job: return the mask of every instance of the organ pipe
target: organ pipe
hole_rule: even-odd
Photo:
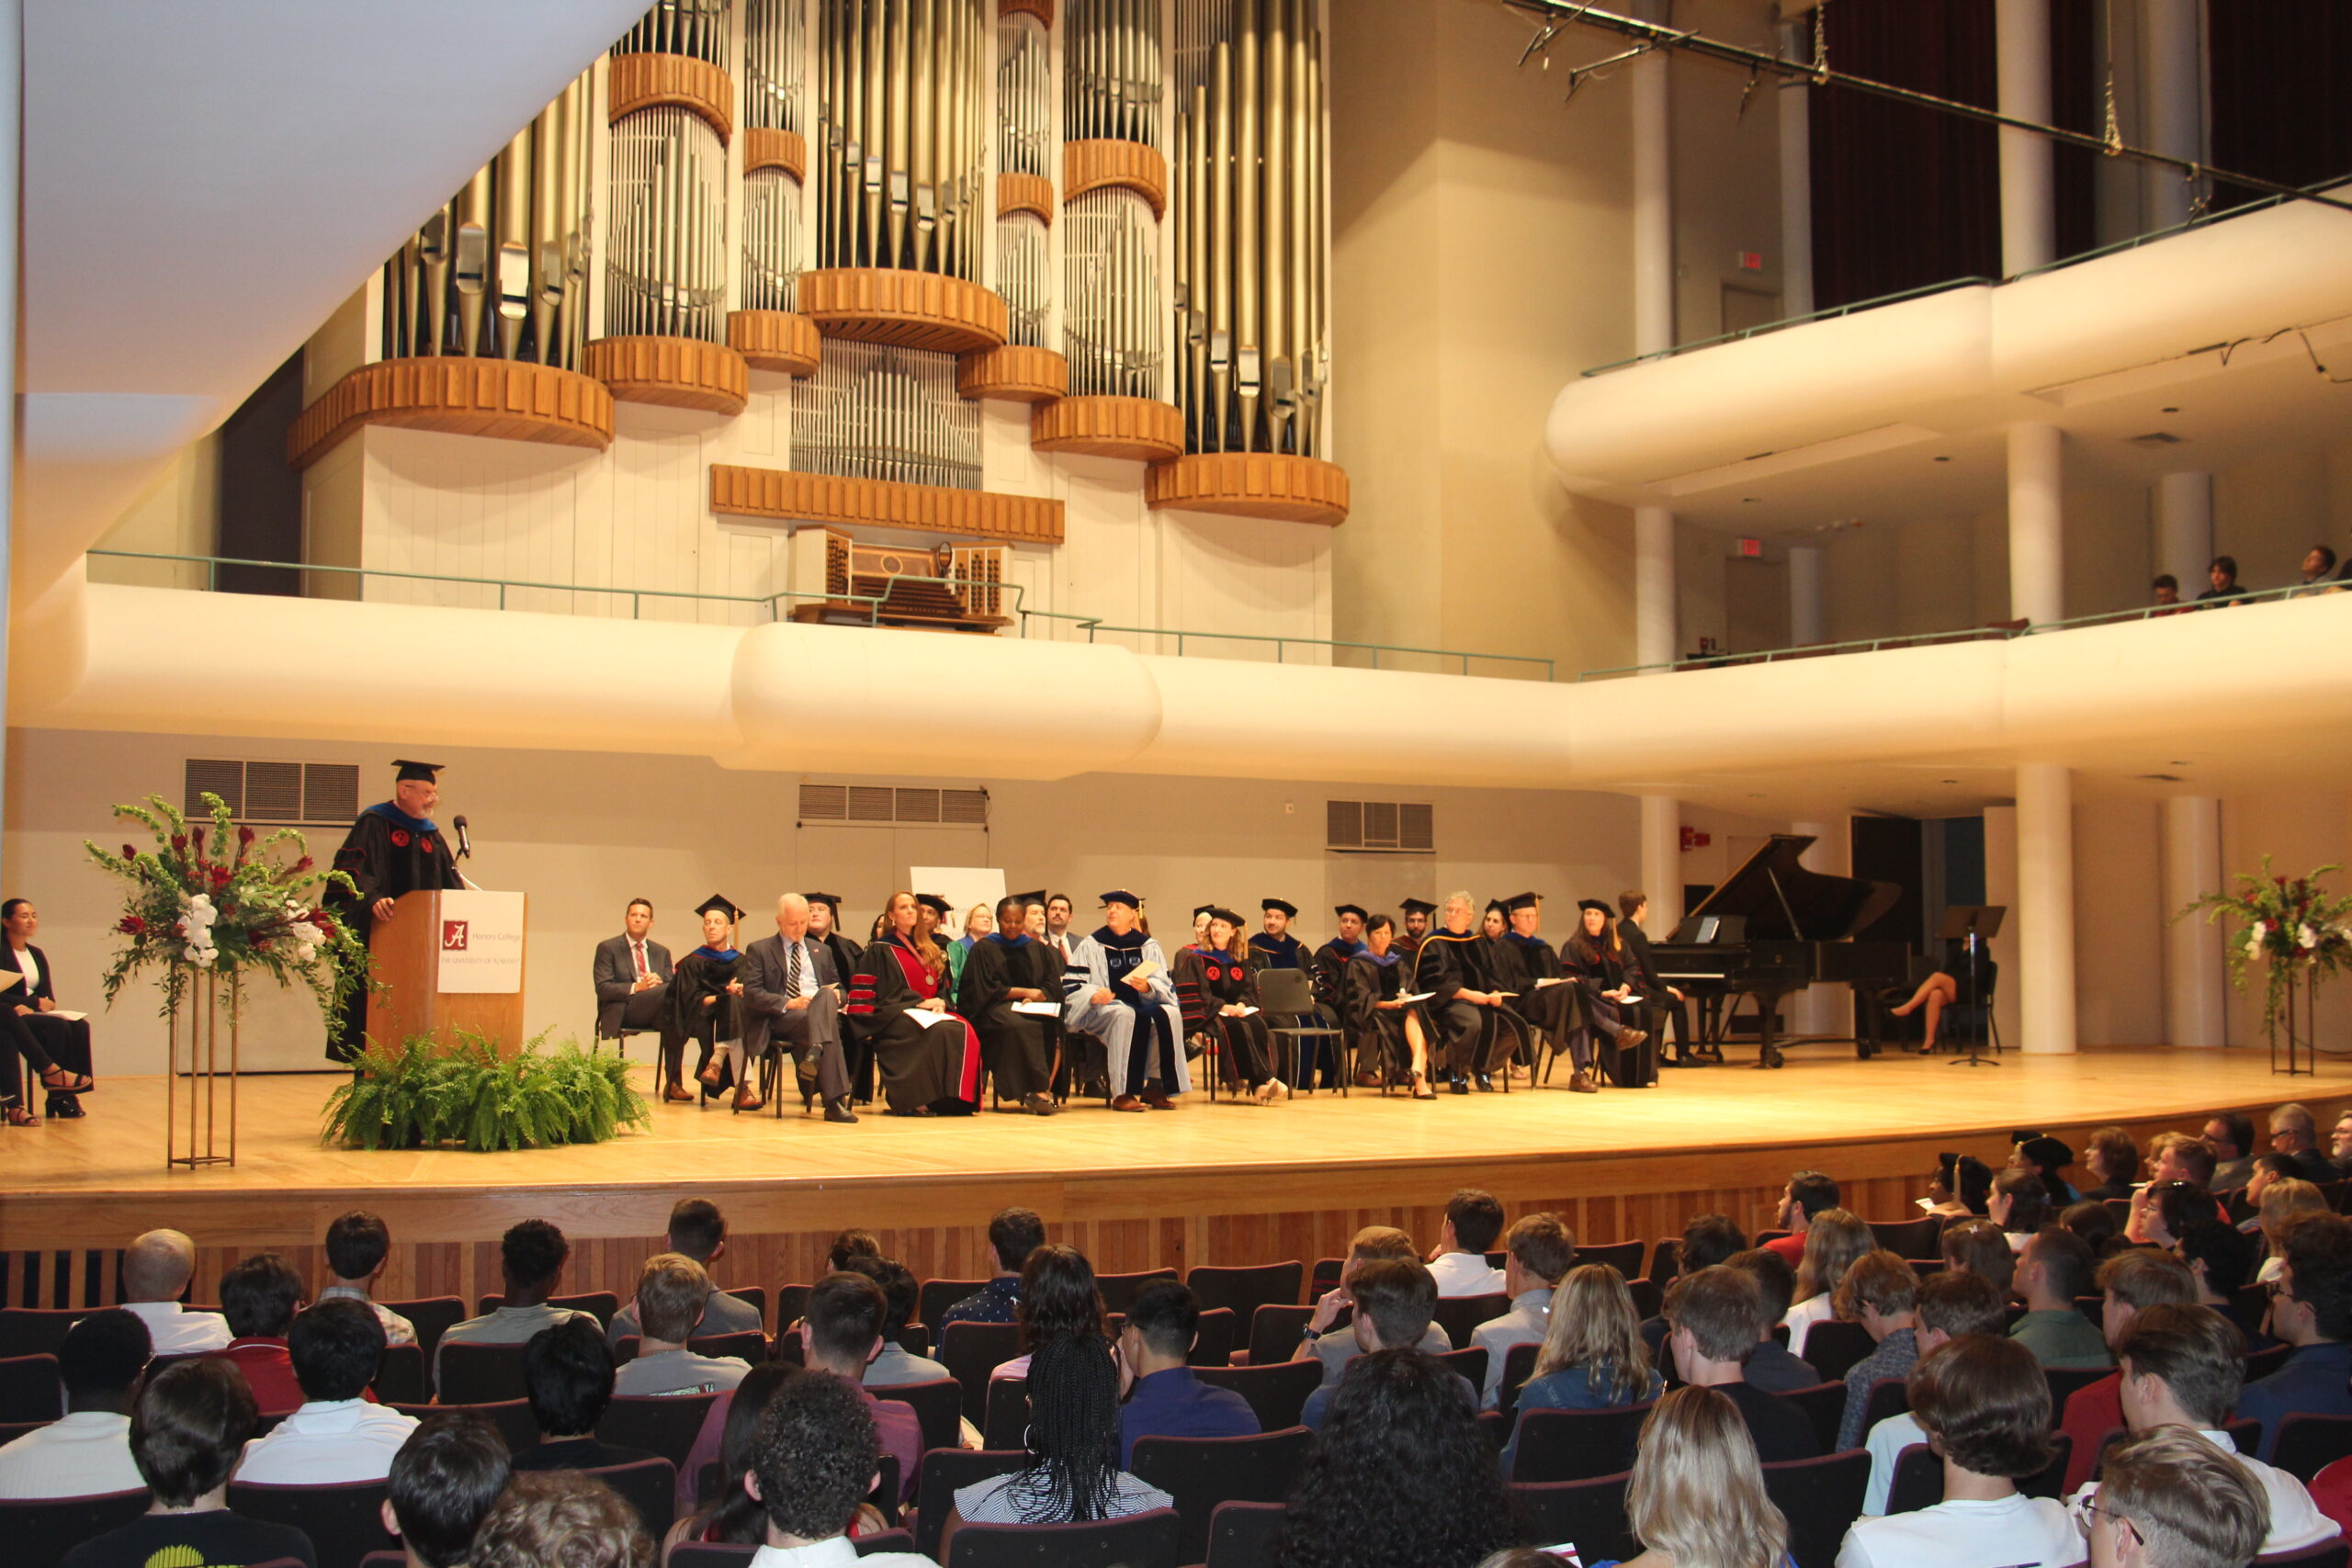
[[[1046,224],[1031,212],[1013,212],[998,220],[994,286],[1008,306],[1008,341],[1014,344],[1044,347],[1053,288],[1049,259],[1049,238]]]
[[[608,51],[614,56],[648,53],[682,55],[702,60],[723,70],[728,66],[728,29],[725,0],[661,0]]]
[[[1158,397],[1161,352],[1158,225],[1145,198],[1129,189],[1107,187],[1084,193],[1067,203],[1064,215],[1066,271],[1063,336],[1071,394]]]
[[[985,76],[994,54],[981,0],[818,0],[818,130],[813,159],[817,186],[817,257],[820,266],[899,267],[976,279],[992,212],[987,211]]]
[[[1050,52],[1046,30],[1036,16],[1023,11],[1001,17],[997,24],[998,172],[1052,177],[1051,70]]]
[[[979,404],[958,395],[956,386],[956,360],[953,355],[847,340],[829,340],[816,375],[795,385],[791,433],[792,466],[799,471],[952,488],[978,489],[981,474]]]
[[[606,336],[655,335],[724,341],[724,265],[722,251],[724,150],[712,128],[691,110],[669,104],[634,110],[612,128],[612,219],[605,267],[605,329]]]
[[[744,48],[743,122],[746,127],[801,131],[806,32],[802,0],[744,0]]]
[[[1120,140],[1159,147],[1162,71],[1160,38],[1160,0],[1071,0],[1065,28],[1065,136],[1070,140]]]

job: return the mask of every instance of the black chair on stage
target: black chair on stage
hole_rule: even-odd
[[[40,1352],[0,1359],[0,1420],[11,1423],[35,1422],[45,1423],[60,1419],[64,1413],[56,1355]]]
[[[1768,1495],[1787,1519],[1790,1529],[1789,1551],[1798,1568],[1833,1568],[1844,1537],[1861,1512],[1866,1495],[1871,1461],[1866,1450],[1855,1450],[1819,1458],[1763,1465],[1762,1470]]]
[[[941,1334],[939,1359],[963,1389],[963,1416],[978,1427],[986,1418],[989,1383],[994,1368],[1019,1357],[1023,1351],[1021,1326],[1016,1324],[992,1324],[960,1322],[947,1325]]]
[[[1136,1442],[1128,1469],[1141,1480],[1169,1494],[1182,1522],[1179,1562],[1204,1562],[1209,1547],[1212,1516],[1220,1504],[1231,1502],[1281,1503],[1288,1498],[1314,1445],[1314,1435],[1302,1426],[1256,1436],[1224,1438],[1146,1437]]]
[[[1600,1410],[1532,1409],[1519,1415],[1513,1468],[1507,1479],[1515,1485],[1589,1480],[1631,1471],[1640,1430],[1655,1403],[1645,1402],[1628,1406]]]
[[[954,1568],[1179,1568],[1181,1521],[1173,1509],[1160,1508],[1101,1521],[1038,1525],[967,1524],[960,1527],[953,1545]]]
[[[1219,1506],[1213,1513],[1204,1568],[1276,1568],[1278,1539],[1286,1515],[1286,1505],[1237,1502]]]
[[[1319,1359],[1223,1367],[1198,1367],[1193,1373],[1202,1383],[1230,1389],[1249,1402],[1262,1431],[1272,1432],[1299,1425],[1306,1401],[1321,1383],[1323,1368]]]
[[[1600,1477],[1532,1484],[1513,1483],[1510,1490],[1520,1509],[1526,1545],[1572,1544],[1585,1562],[1629,1560],[1642,1551],[1633,1537],[1627,1515],[1626,1495],[1631,1475],[1622,1472]]]
[[[1245,1267],[1204,1266],[1193,1268],[1185,1276],[1185,1283],[1193,1291],[1202,1310],[1222,1307],[1232,1310],[1237,1321],[1252,1321],[1258,1306],[1268,1304],[1293,1304],[1298,1301],[1304,1268],[1297,1260]]]
[[[922,1457],[916,1497],[931,1500],[918,1510],[915,1527],[918,1552],[940,1562],[941,1540],[955,1493],[973,1484],[1022,1469],[1030,1460],[1025,1449],[1002,1450],[944,1448],[930,1450]]]
[[[1444,1331],[1457,1350],[1471,1347],[1473,1332],[1478,1325],[1509,1314],[1510,1297],[1500,1292],[1471,1296],[1440,1297],[1432,1319]]]
[[[913,1409],[922,1430],[924,1450],[956,1447],[960,1441],[963,1393],[961,1385],[951,1378],[902,1384],[870,1387],[876,1400],[900,1402]]]
[[[9,1562],[25,1563],[29,1568],[50,1568],[83,1541],[133,1522],[147,1512],[153,1498],[144,1487],[119,1492],[60,1499],[0,1501],[0,1538],[10,1542]]]
[[[684,1467],[717,1394],[689,1394],[664,1396],[621,1396],[611,1400],[594,1429],[597,1439],[612,1447],[634,1449],[660,1456],[675,1467]]]
[[[365,1556],[397,1543],[383,1526],[382,1508],[389,1484],[384,1481],[315,1484],[261,1484],[231,1480],[226,1493],[229,1508],[249,1518],[289,1526],[308,1536],[316,1553],[318,1568],[357,1568]]]

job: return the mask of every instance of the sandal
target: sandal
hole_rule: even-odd
[[[0,1119],[5,1119],[6,1125],[19,1127],[39,1125],[39,1120],[25,1106],[9,1103],[0,1114]]]
[[[61,1066],[53,1066],[39,1073],[40,1080],[43,1087],[52,1091],[63,1093],[79,1093],[92,1091],[95,1082],[89,1076],[75,1076]]]

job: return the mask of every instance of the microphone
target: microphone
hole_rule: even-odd
[[[468,829],[468,821],[465,816],[458,815],[452,818],[452,825],[456,834],[458,846],[457,853],[458,858],[470,858],[470,846]]]

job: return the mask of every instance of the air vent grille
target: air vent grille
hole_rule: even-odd
[[[1327,800],[1327,849],[1333,851],[1405,853],[1429,853],[1434,849],[1434,812],[1430,803]]]
[[[987,827],[989,794],[983,789],[947,789],[910,786],[803,784],[799,790],[799,820],[805,823],[829,822],[870,825],[932,825]]]
[[[187,759],[184,764],[183,810],[192,818],[208,815],[202,797],[208,792],[224,800],[233,819],[256,825],[347,826],[358,813],[358,768],[356,764],[217,759]]]

